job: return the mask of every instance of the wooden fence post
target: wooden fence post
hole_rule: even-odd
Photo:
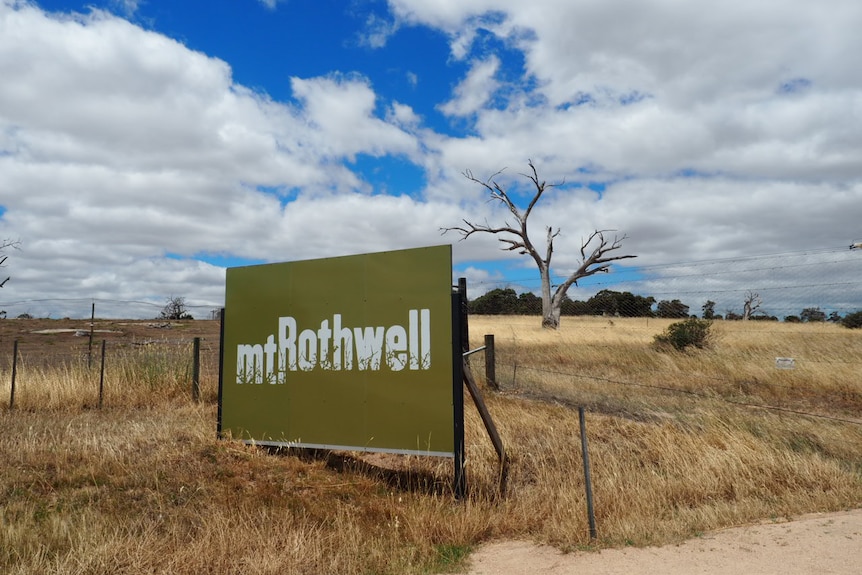
[[[495,362],[494,334],[487,334],[484,336],[485,354],[485,377],[486,381],[494,390],[499,391],[500,389],[499,385],[496,379]]]
[[[505,496],[507,488],[509,462],[501,439],[494,422],[477,386],[465,360],[464,362],[463,375],[465,384],[471,396],[485,426],[487,432],[497,453],[499,462],[499,487],[501,496]]]

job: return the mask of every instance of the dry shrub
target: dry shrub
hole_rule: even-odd
[[[706,320],[695,318],[690,318],[684,321],[674,323],[667,327],[664,332],[655,336],[654,341],[660,347],[671,347],[679,351],[692,347],[699,349],[710,348],[713,343],[713,335],[711,329],[712,323],[710,320]]]

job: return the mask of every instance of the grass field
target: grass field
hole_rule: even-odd
[[[276,453],[216,438],[215,373],[204,372],[204,403],[192,403],[188,391],[188,352],[176,344],[126,347],[120,335],[106,380],[107,404],[100,411],[92,401],[96,374],[82,366],[22,365],[16,410],[8,410],[9,370],[0,371],[0,572],[13,574],[190,573],[425,573],[457,571],[472,547],[494,538],[527,538],[569,550],[668,543],[697,536],[705,531],[758,520],[862,506],[862,332],[828,324],[715,322],[715,347],[686,353],[655,350],[651,340],[670,322],[652,319],[564,318],[560,332],[541,330],[538,317],[471,317],[472,348],[481,345],[483,334],[495,334],[500,392],[483,391],[512,461],[507,495],[498,494],[496,456],[474,409],[467,405],[467,464],[469,496],[458,502],[450,495],[451,460],[412,457],[329,453]],[[589,539],[577,410],[586,405],[598,539]],[[776,369],[775,357],[794,357],[795,370]],[[210,322],[194,322],[208,339],[218,332]],[[482,359],[479,353],[470,360],[481,383]],[[58,348],[71,341],[54,338]]]

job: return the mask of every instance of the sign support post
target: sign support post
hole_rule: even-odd
[[[223,388],[225,375],[224,370],[225,340],[225,308],[221,307],[219,315],[220,325],[219,350],[219,357],[218,370],[219,376],[218,391],[217,424],[217,438],[222,439],[222,412]]]
[[[464,442],[464,399],[463,386],[464,374],[462,354],[465,343],[462,341],[463,329],[466,324],[464,320],[462,306],[465,300],[465,291],[459,283],[459,289],[452,294],[452,346],[453,350],[452,373],[452,384],[454,419],[454,480],[453,489],[455,498],[460,500],[466,496],[466,477],[465,468],[466,458]]]

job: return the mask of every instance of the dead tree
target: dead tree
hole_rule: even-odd
[[[171,320],[181,320],[194,319],[192,315],[188,313],[184,297],[171,296],[162,310],[160,314],[160,319]]]
[[[10,248],[19,249],[20,244],[20,240],[13,240],[5,239],[0,241],[0,255],[5,249]],[[0,268],[4,267],[9,256],[0,256]],[[4,287],[7,282],[12,278],[8,277],[0,281],[0,288]]]
[[[612,261],[637,257],[633,255],[612,255],[611,253],[621,248],[625,236],[609,239],[604,235],[613,230],[594,230],[582,244],[580,249],[581,257],[580,264],[552,293],[551,276],[551,262],[554,249],[554,241],[560,234],[560,228],[546,227],[545,249],[541,253],[529,236],[528,221],[530,214],[546,190],[560,184],[550,184],[540,179],[532,161],[527,161],[532,173],[522,175],[531,181],[535,193],[524,211],[514,203],[508,193],[493,179],[502,172],[495,173],[486,181],[478,180],[469,169],[463,174],[467,179],[484,187],[490,193],[490,199],[502,203],[517,220],[514,225],[505,221],[502,227],[494,227],[486,224],[476,224],[465,219],[463,226],[442,228],[442,232],[456,231],[461,234],[461,241],[476,233],[487,233],[497,235],[504,251],[514,251],[532,258],[537,266],[541,277],[542,327],[558,329],[562,304],[569,288],[583,278],[602,272],[608,272]]]
[[[749,291],[746,295],[744,302],[742,319],[745,321],[749,320],[754,313],[758,311],[762,304],[762,300],[757,292]]]

